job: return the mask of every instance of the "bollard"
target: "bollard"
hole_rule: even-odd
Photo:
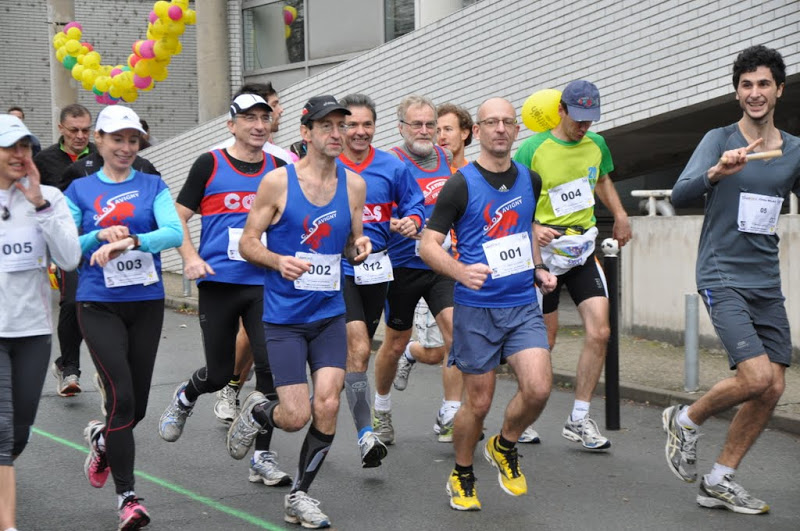
[[[617,240],[608,237],[601,243],[601,249],[604,254],[604,272],[606,277],[609,300],[609,317],[610,333],[607,348],[605,364],[606,430],[620,430],[619,358],[619,331],[618,326],[619,274],[619,248]]]
[[[685,294],[685,352],[684,375],[684,388],[686,392],[692,393],[699,391],[699,357],[698,353],[699,339],[699,309],[699,297],[697,293]]]

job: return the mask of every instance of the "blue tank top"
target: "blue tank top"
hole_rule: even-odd
[[[346,168],[336,165],[337,186],[333,199],[325,206],[316,206],[307,199],[300,186],[294,165],[287,165],[287,188],[286,205],[279,221],[267,229],[267,248],[276,254],[293,256],[299,252],[341,256],[351,232],[351,219],[347,188]],[[303,324],[344,314],[345,306],[341,287],[343,278],[341,270],[336,283],[337,289],[328,291],[313,291],[297,289],[294,282],[284,279],[278,270],[267,269],[264,275],[264,304],[263,321],[275,324]]]
[[[214,161],[212,176],[206,184],[205,193],[200,205],[201,223],[202,227],[199,250],[200,257],[212,267],[216,274],[197,281],[212,281],[248,285],[261,285],[263,281],[263,269],[242,260],[238,253],[237,237],[240,237],[259,185],[264,175],[276,167],[274,158],[266,153],[262,167],[256,174],[244,174],[236,169],[221,150],[211,151]]]
[[[528,169],[514,161],[518,171],[516,181],[510,190],[502,192],[491,186],[471,162],[459,170],[466,180],[468,191],[468,202],[465,212],[455,224],[455,229],[458,239],[459,260],[464,264],[487,263],[483,243],[518,233],[528,233],[528,242],[532,241],[531,226],[536,204]],[[480,290],[472,290],[457,282],[455,286],[454,301],[465,306],[499,308],[520,306],[536,302],[533,269],[495,279],[489,276]]]
[[[431,216],[440,191],[451,174],[446,155],[441,147],[434,145],[439,161],[437,167],[431,170],[426,170],[418,165],[402,150],[396,147],[392,149],[408,167],[424,195],[425,214],[426,220]],[[403,237],[396,233],[392,233],[389,242],[389,253],[394,267],[402,267],[418,269],[430,269],[418,255],[418,240]]]
[[[96,173],[72,182],[66,196],[83,212],[79,232],[86,234],[93,231],[115,225],[125,225],[131,234],[138,234],[152,232],[158,228],[153,206],[157,195],[167,187],[159,176],[136,172],[132,178],[120,183],[103,182]],[[152,253],[154,268],[158,275],[158,281],[148,285],[139,284],[114,287],[106,287],[103,269],[99,265],[90,266],[91,251],[83,255],[79,270],[79,279],[76,297],[76,301],[122,302],[164,299],[164,290],[161,278],[161,264],[160,253]]]

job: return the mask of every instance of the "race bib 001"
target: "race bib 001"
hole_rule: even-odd
[[[496,279],[533,269],[532,248],[527,232],[507,236],[486,242],[482,244],[488,265],[492,270],[492,278]]]

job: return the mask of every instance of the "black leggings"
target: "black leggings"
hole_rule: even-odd
[[[164,299],[159,300],[126,302],[78,302],[78,318],[83,336],[105,389],[105,403],[107,414],[105,435],[107,456],[118,495],[134,488],[134,466],[135,448],[133,429],[145,416],[154,366],[163,324],[164,310]]]
[[[274,383],[267,359],[266,348],[262,319],[263,315],[263,286],[256,286],[204,281],[198,285],[198,301],[199,317],[203,338],[206,366],[194,372],[186,388],[186,398],[193,402],[202,394],[212,393],[221,389],[229,382],[234,370],[236,337],[239,329],[240,317],[249,339],[256,371],[256,388],[270,399],[275,397]]]
[[[30,429],[34,422],[49,362],[51,347],[51,335],[44,335],[13,338],[0,338],[0,466],[11,466],[13,458],[21,454],[29,439]]]
[[[78,279],[78,271],[66,271],[60,270],[60,281],[59,285],[61,296],[59,304],[59,311],[57,332],[59,343],[60,355],[56,360],[57,366],[63,370],[65,375],[74,374],[80,377],[80,345],[83,340],[77,318],[77,306],[75,301]]]

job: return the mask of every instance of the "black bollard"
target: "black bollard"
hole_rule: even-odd
[[[619,359],[619,246],[616,240],[607,237],[602,243],[601,248],[604,254],[604,272],[606,277],[609,300],[609,317],[610,333],[607,348],[605,366],[606,430],[620,430]]]

